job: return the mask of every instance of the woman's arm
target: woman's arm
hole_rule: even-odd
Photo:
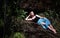
[[[27,16],[25,20],[32,20],[36,18],[36,16],[35,16],[31,18],[28,17],[31,15]]]
[[[40,18],[42,16],[37,15],[36,16]]]
[[[31,16],[29,15],[25,18],[25,20],[29,20],[27,19]]]

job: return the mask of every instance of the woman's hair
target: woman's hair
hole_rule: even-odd
[[[35,9],[28,9],[30,8],[24,10],[28,12],[27,15],[32,11],[33,11],[35,15],[37,13]]]

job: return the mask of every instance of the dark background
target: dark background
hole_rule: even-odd
[[[17,19],[17,16],[18,18],[20,13],[22,15],[21,12],[18,12],[16,11],[20,11],[20,9],[25,10],[23,11],[29,12],[30,10],[34,10],[36,14],[43,13],[46,15],[46,17],[50,19],[52,24],[53,24],[58,33],[60,33],[59,29],[60,31],[60,22],[59,24],[60,20],[60,0],[0,0],[0,37],[3,38],[6,36],[7,38],[11,35],[12,31],[15,32],[17,31],[15,30],[10,31],[12,30],[10,30],[12,25],[15,25],[15,21],[16,23],[15,19]],[[11,21],[14,20],[13,22]],[[23,16],[21,16],[19,16],[21,17]],[[24,18],[20,18],[22,19]],[[46,12],[46,13],[45,14],[45,12]],[[47,14],[48,14],[49,15],[47,15]],[[26,15],[25,16],[26,18]]]

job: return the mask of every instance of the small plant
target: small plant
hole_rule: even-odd
[[[17,18],[23,19],[27,16],[26,15],[27,12],[22,9],[18,9],[20,10],[16,9],[17,14]]]
[[[24,34],[20,33],[21,32],[16,32],[15,34],[14,32],[14,36],[13,34],[11,38],[25,38]]]

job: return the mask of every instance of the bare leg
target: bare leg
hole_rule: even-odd
[[[54,32],[56,34],[57,33],[55,29],[54,29],[52,25],[48,26],[48,28]]]

